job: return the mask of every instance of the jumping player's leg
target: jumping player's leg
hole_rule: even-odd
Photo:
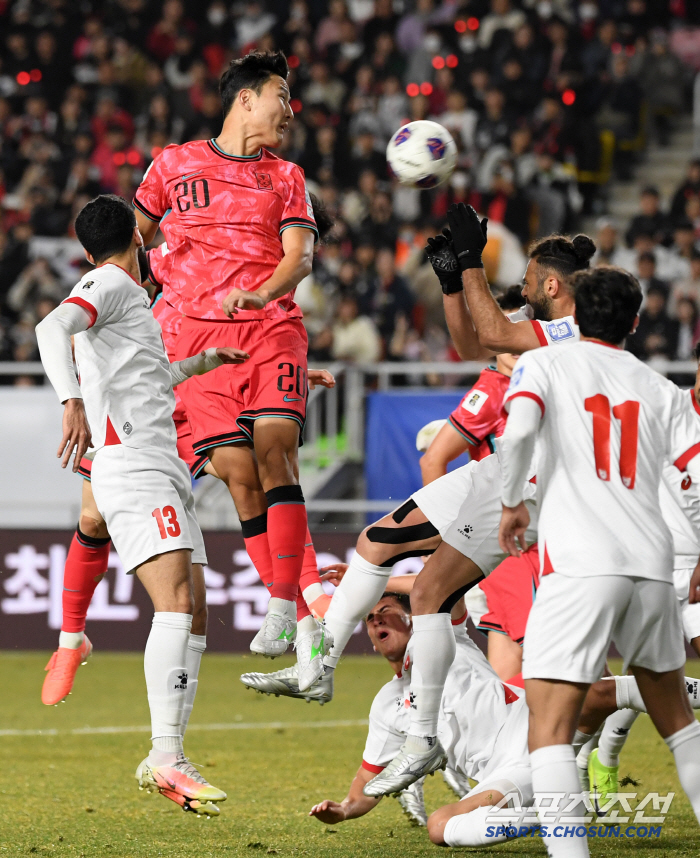
[[[394,564],[405,558],[422,556],[433,553],[440,543],[440,534],[413,500],[408,500],[394,511],[371,525],[362,532],[357,542],[356,551],[342,580],[335,592],[325,616],[325,622],[334,639],[334,646],[324,660],[327,669],[334,669],[357,624],[379,600],[384,592]]]
[[[198,677],[202,657],[206,647],[207,618],[206,589],[203,566],[198,563],[192,563],[193,600],[193,613],[192,624],[187,646],[186,659],[186,664],[188,679],[181,723],[181,736],[184,737],[193,707],[198,685]]]
[[[62,597],[63,617],[59,639],[59,646],[47,665],[46,674],[42,688],[42,702],[46,705],[55,705],[66,698],[71,692],[76,672],[80,664],[85,662],[93,647],[84,634],[87,612],[94,592],[107,570],[110,551],[110,537],[105,523],[96,506],[89,479],[83,479],[81,511],[78,525],[69,549],[65,565]]]

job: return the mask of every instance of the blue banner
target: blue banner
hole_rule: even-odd
[[[367,417],[365,451],[365,471],[367,498],[376,500],[393,499],[397,505],[422,486],[419,458],[423,455],[416,450],[416,435],[421,428],[433,420],[446,419],[459,403],[465,391],[418,393],[414,391],[392,391],[369,394],[367,398]],[[469,455],[465,454],[449,465],[450,471],[469,462]],[[370,520],[374,520],[379,516],[375,514]]]

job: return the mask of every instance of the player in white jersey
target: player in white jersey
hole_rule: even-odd
[[[443,662],[438,672],[431,668],[433,676],[443,673],[426,702],[432,727],[422,727],[435,732],[440,687],[450,663],[448,632],[450,601],[459,599],[459,590],[477,582],[504,558],[497,537],[500,508],[500,470],[495,455],[451,472],[415,493],[406,503],[363,531],[358,540],[356,552],[325,620],[334,637],[334,646],[324,660],[326,670],[313,691],[312,699],[327,701],[333,697],[333,672],[355,626],[382,594],[394,563],[403,558],[434,553],[421,573],[412,598],[416,614],[431,614],[431,633],[435,623],[446,640],[447,654],[438,646],[427,655]],[[506,318],[490,292],[482,269],[480,273],[493,310],[499,315],[505,329],[491,351],[481,347],[462,292],[462,278],[450,239],[440,236],[430,240],[427,253],[443,287],[445,311],[454,341],[462,359],[478,359],[497,353],[519,353],[521,349],[536,348],[542,343],[563,344],[576,339],[579,333],[573,321],[573,297],[567,285],[572,273],[586,267],[596,247],[588,237],[578,236],[574,241],[559,236],[534,245],[524,280],[523,295],[537,319],[516,313]],[[558,335],[547,327],[553,319],[567,324],[567,336]],[[485,242],[481,224],[472,209],[480,237]],[[534,498],[534,484],[529,488]]]
[[[139,280],[138,248],[143,244],[131,207],[122,199],[109,195],[96,198],[85,206],[76,220],[76,233],[90,261],[98,266],[78,283],[69,297],[37,326],[39,348],[46,372],[64,406],[63,435],[58,454],[65,468],[74,452],[74,472],[89,446],[95,449],[92,473],[94,498],[126,570],[137,574],[152,599],[155,612],[144,661],[152,728],[153,748],[136,772],[141,788],[168,790],[184,798],[187,808],[205,814],[227,794],[208,784],[183,755],[181,727],[187,687],[186,655],[192,620],[192,563],[206,563],[203,541],[194,510],[189,473],[176,452],[173,385],[227,363],[242,363],[248,356],[234,349],[213,349],[171,365],[165,353],[160,328],[151,312],[149,299]],[[70,337],[74,338],[80,385],[75,377]]]
[[[622,349],[625,337],[636,327],[642,296],[638,282],[620,269],[600,269],[575,278],[576,314],[583,340],[563,350],[541,350],[522,356],[505,399],[510,412],[503,439],[503,513],[500,531],[501,546],[517,557],[529,518],[522,494],[522,482],[536,448],[538,480],[539,537],[542,577],[525,635],[523,667],[530,716],[529,745],[535,795],[558,793],[565,801],[554,800],[561,824],[571,823],[584,813],[571,743],[586,692],[602,673],[609,645],[613,640],[635,677],[652,720],[674,755],[680,781],[700,820],[700,729],[685,694],[682,667],[685,661],[679,604],[673,589],[673,547],[671,534],[660,513],[659,488],[664,460],[700,480],[700,429],[688,396]],[[551,856],[588,856],[587,841],[572,835],[546,839]]]

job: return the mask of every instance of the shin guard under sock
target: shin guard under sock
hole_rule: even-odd
[[[268,507],[268,540],[273,572],[273,585],[270,592],[272,597],[292,602],[296,601],[304,558],[306,535],[308,528],[306,511],[302,489],[297,485],[287,485],[274,488],[266,492]]]
[[[93,595],[98,583],[107,571],[110,551],[110,537],[100,539],[84,535],[78,527],[72,540],[65,564],[62,599],[63,611],[62,631],[74,633],[84,632],[87,612]]]

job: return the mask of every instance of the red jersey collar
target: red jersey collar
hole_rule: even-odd
[[[240,162],[251,162],[260,160],[262,156],[262,146],[256,155],[248,156],[237,156],[231,155],[223,151],[217,144],[215,139],[207,141],[210,148],[219,156],[231,161]]]

